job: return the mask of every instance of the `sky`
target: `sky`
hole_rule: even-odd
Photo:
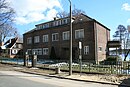
[[[69,0],[9,0],[9,1],[11,5],[14,9],[16,12],[15,22],[15,26],[18,30],[18,31],[21,35],[30,30],[35,28],[35,25],[52,20],[56,15],[56,13],[63,11],[69,12],[69,7],[70,5]],[[72,9],[76,8],[85,11],[86,15],[87,15],[92,18],[96,20],[101,23],[107,27],[111,30],[110,35],[112,40],[112,37],[117,28],[120,24],[125,26],[126,28],[128,24],[129,26],[130,24],[130,0],[71,0],[72,5]]]

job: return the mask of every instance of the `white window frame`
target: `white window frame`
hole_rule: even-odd
[[[47,24],[44,24],[44,28],[49,28],[49,23],[45,23]]]
[[[38,55],[42,55],[42,48],[36,48],[38,49],[33,49],[32,51],[32,55],[35,55],[33,54]]]
[[[89,53],[89,46],[84,46],[84,55],[88,55]]]
[[[52,36],[52,41],[58,41],[59,39],[59,34],[57,33],[53,33]]]
[[[62,22],[62,24],[67,24],[67,22],[68,24],[67,19],[63,19]]]
[[[44,28],[42,27],[44,26],[40,25],[40,29]]]
[[[16,49],[12,49],[12,54],[17,54],[18,52],[18,50]]]
[[[38,53],[37,49],[32,49],[32,55],[35,55],[33,54],[37,55]]]
[[[49,49],[47,48],[43,48],[43,55],[49,55]]]
[[[42,55],[42,48],[39,48],[37,49],[38,53],[37,55]]]
[[[55,26],[58,26],[58,21],[55,21]]]
[[[27,49],[27,54],[30,55],[32,54],[32,49]]]
[[[16,48],[23,48],[22,44],[17,44],[18,47]]]
[[[55,20],[53,23],[53,26],[57,26],[55,24]]]
[[[75,30],[75,39],[79,39],[84,38],[84,29],[77,29],[79,30]]]
[[[48,36],[49,38],[48,34],[44,35],[43,36],[43,42],[48,42],[48,38],[49,40]]]
[[[32,44],[32,37],[28,37],[27,40],[27,44]]]
[[[58,20],[58,25],[61,25],[61,20]]]
[[[40,26],[37,26],[37,29],[40,29]]]
[[[45,27],[44,23],[42,26],[43,30]]]
[[[63,32],[63,40],[69,40],[70,36],[70,31],[65,31],[67,32]]]
[[[34,39],[34,43],[39,43],[40,41],[40,36],[35,36]]]

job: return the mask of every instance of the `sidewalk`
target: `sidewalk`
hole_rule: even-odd
[[[88,74],[82,73],[81,75],[78,73],[73,73],[73,75],[69,76],[69,73],[67,72],[60,72],[60,74],[55,74],[55,71],[54,70],[50,70],[35,68],[29,68],[21,66],[7,65],[0,64],[0,70],[6,70],[10,69],[8,70],[13,70],[21,72],[34,74],[48,76],[50,77],[54,77],[63,79],[67,79],[79,81],[90,82],[100,83],[105,84],[118,85],[120,87],[120,85],[130,86],[130,76],[122,76],[114,75],[110,75],[104,74],[106,75],[96,74]]]

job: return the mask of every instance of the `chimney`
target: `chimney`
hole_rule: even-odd
[[[54,17],[54,21],[58,18]]]

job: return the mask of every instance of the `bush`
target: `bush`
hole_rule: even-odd
[[[106,60],[100,62],[101,64],[110,65],[108,64],[112,65],[116,65],[117,61],[121,58],[118,56],[108,56],[106,59]]]
[[[117,61],[119,57],[117,56],[108,56],[106,60],[106,61],[110,61],[113,62],[111,61],[116,62]]]

